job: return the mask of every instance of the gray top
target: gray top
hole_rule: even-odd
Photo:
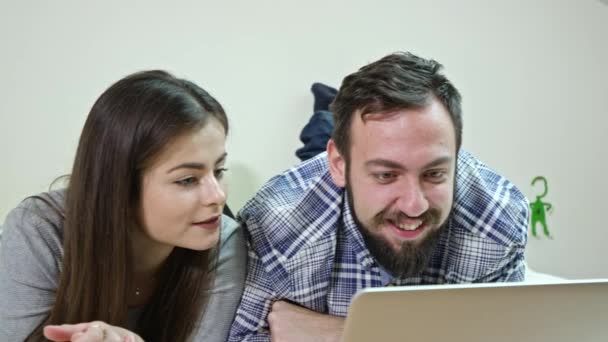
[[[63,258],[62,233],[63,218],[54,210],[39,200],[28,198],[9,213],[4,224],[0,252],[0,341],[23,341],[46,316],[53,305]],[[205,312],[193,336],[193,341],[225,341],[241,297],[246,267],[246,248],[242,231],[234,220],[224,215],[222,221],[219,258],[213,286],[205,295],[209,296]],[[63,207],[63,191],[56,191],[40,195],[55,201]]]

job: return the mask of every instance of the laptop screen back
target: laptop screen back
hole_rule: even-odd
[[[565,281],[561,283],[542,284],[511,283],[394,287],[366,289],[356,295],[349,310],[342,341],[352,342],[409,341],[437,341],[464,342],[483,341],[500,342],[504,341],[567,342],[608,341],[608,280],[588,280],[584,281]]]

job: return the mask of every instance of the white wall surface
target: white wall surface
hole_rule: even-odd
[[[131,72],[159,67],[193,80],[208,90],[226,107],[232,126],[228,147],[229,159],[230,206],[238,209],[269,177],[297,163],[293,150],[300,146],[297,135],[311,113],[312,97],[308,89],[315,80],[338,86],[344,76],[363,65],[393,51],[406,50],[443,62],[449,75],[464,95],[465,125],[464,146],[513,181],[533,200],[537,191],[529,185],[535,175],[545,175],[549,181],[549,194],[544,198],[556,208],[548,220],[554,240],[530,238],[528,260],[533,269],[570,278],[608,277],[608,259],[601,253],[608,241],[604,212],[608,170],[605,155],[608,102],[608,7],[597,0],[484,1],[415,0],[375,1],[268,0],[248,1],[16,1],[0,0],[0,221],[25,196],[46,190],[56,177],[69,172],[81,128],[92,103],[110,84]]]

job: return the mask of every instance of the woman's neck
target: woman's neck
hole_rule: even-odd
[[[174,248],[174,246],[159,243],[151,239],[138,229],[134,229],[132,239],[133,271],[130,282],[131,286],[127,291],[127,303],[130,307],[145,305],[154,294],[156,290],[159,279],[158,278],[160,271]]]
[[[138,229],[134,229],[132,240],[133,270],[136,274],[144,276],[156,274],[167,259],[175,247],[152,240]]]

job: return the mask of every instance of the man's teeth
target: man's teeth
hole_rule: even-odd
[[[397,224],[396,225],[397,227],[403,230],[407,230],[411,231],[412,230],[416,230],[422,223],[422,221],[419,221],[414,223],[408,224],[403,223]]]

